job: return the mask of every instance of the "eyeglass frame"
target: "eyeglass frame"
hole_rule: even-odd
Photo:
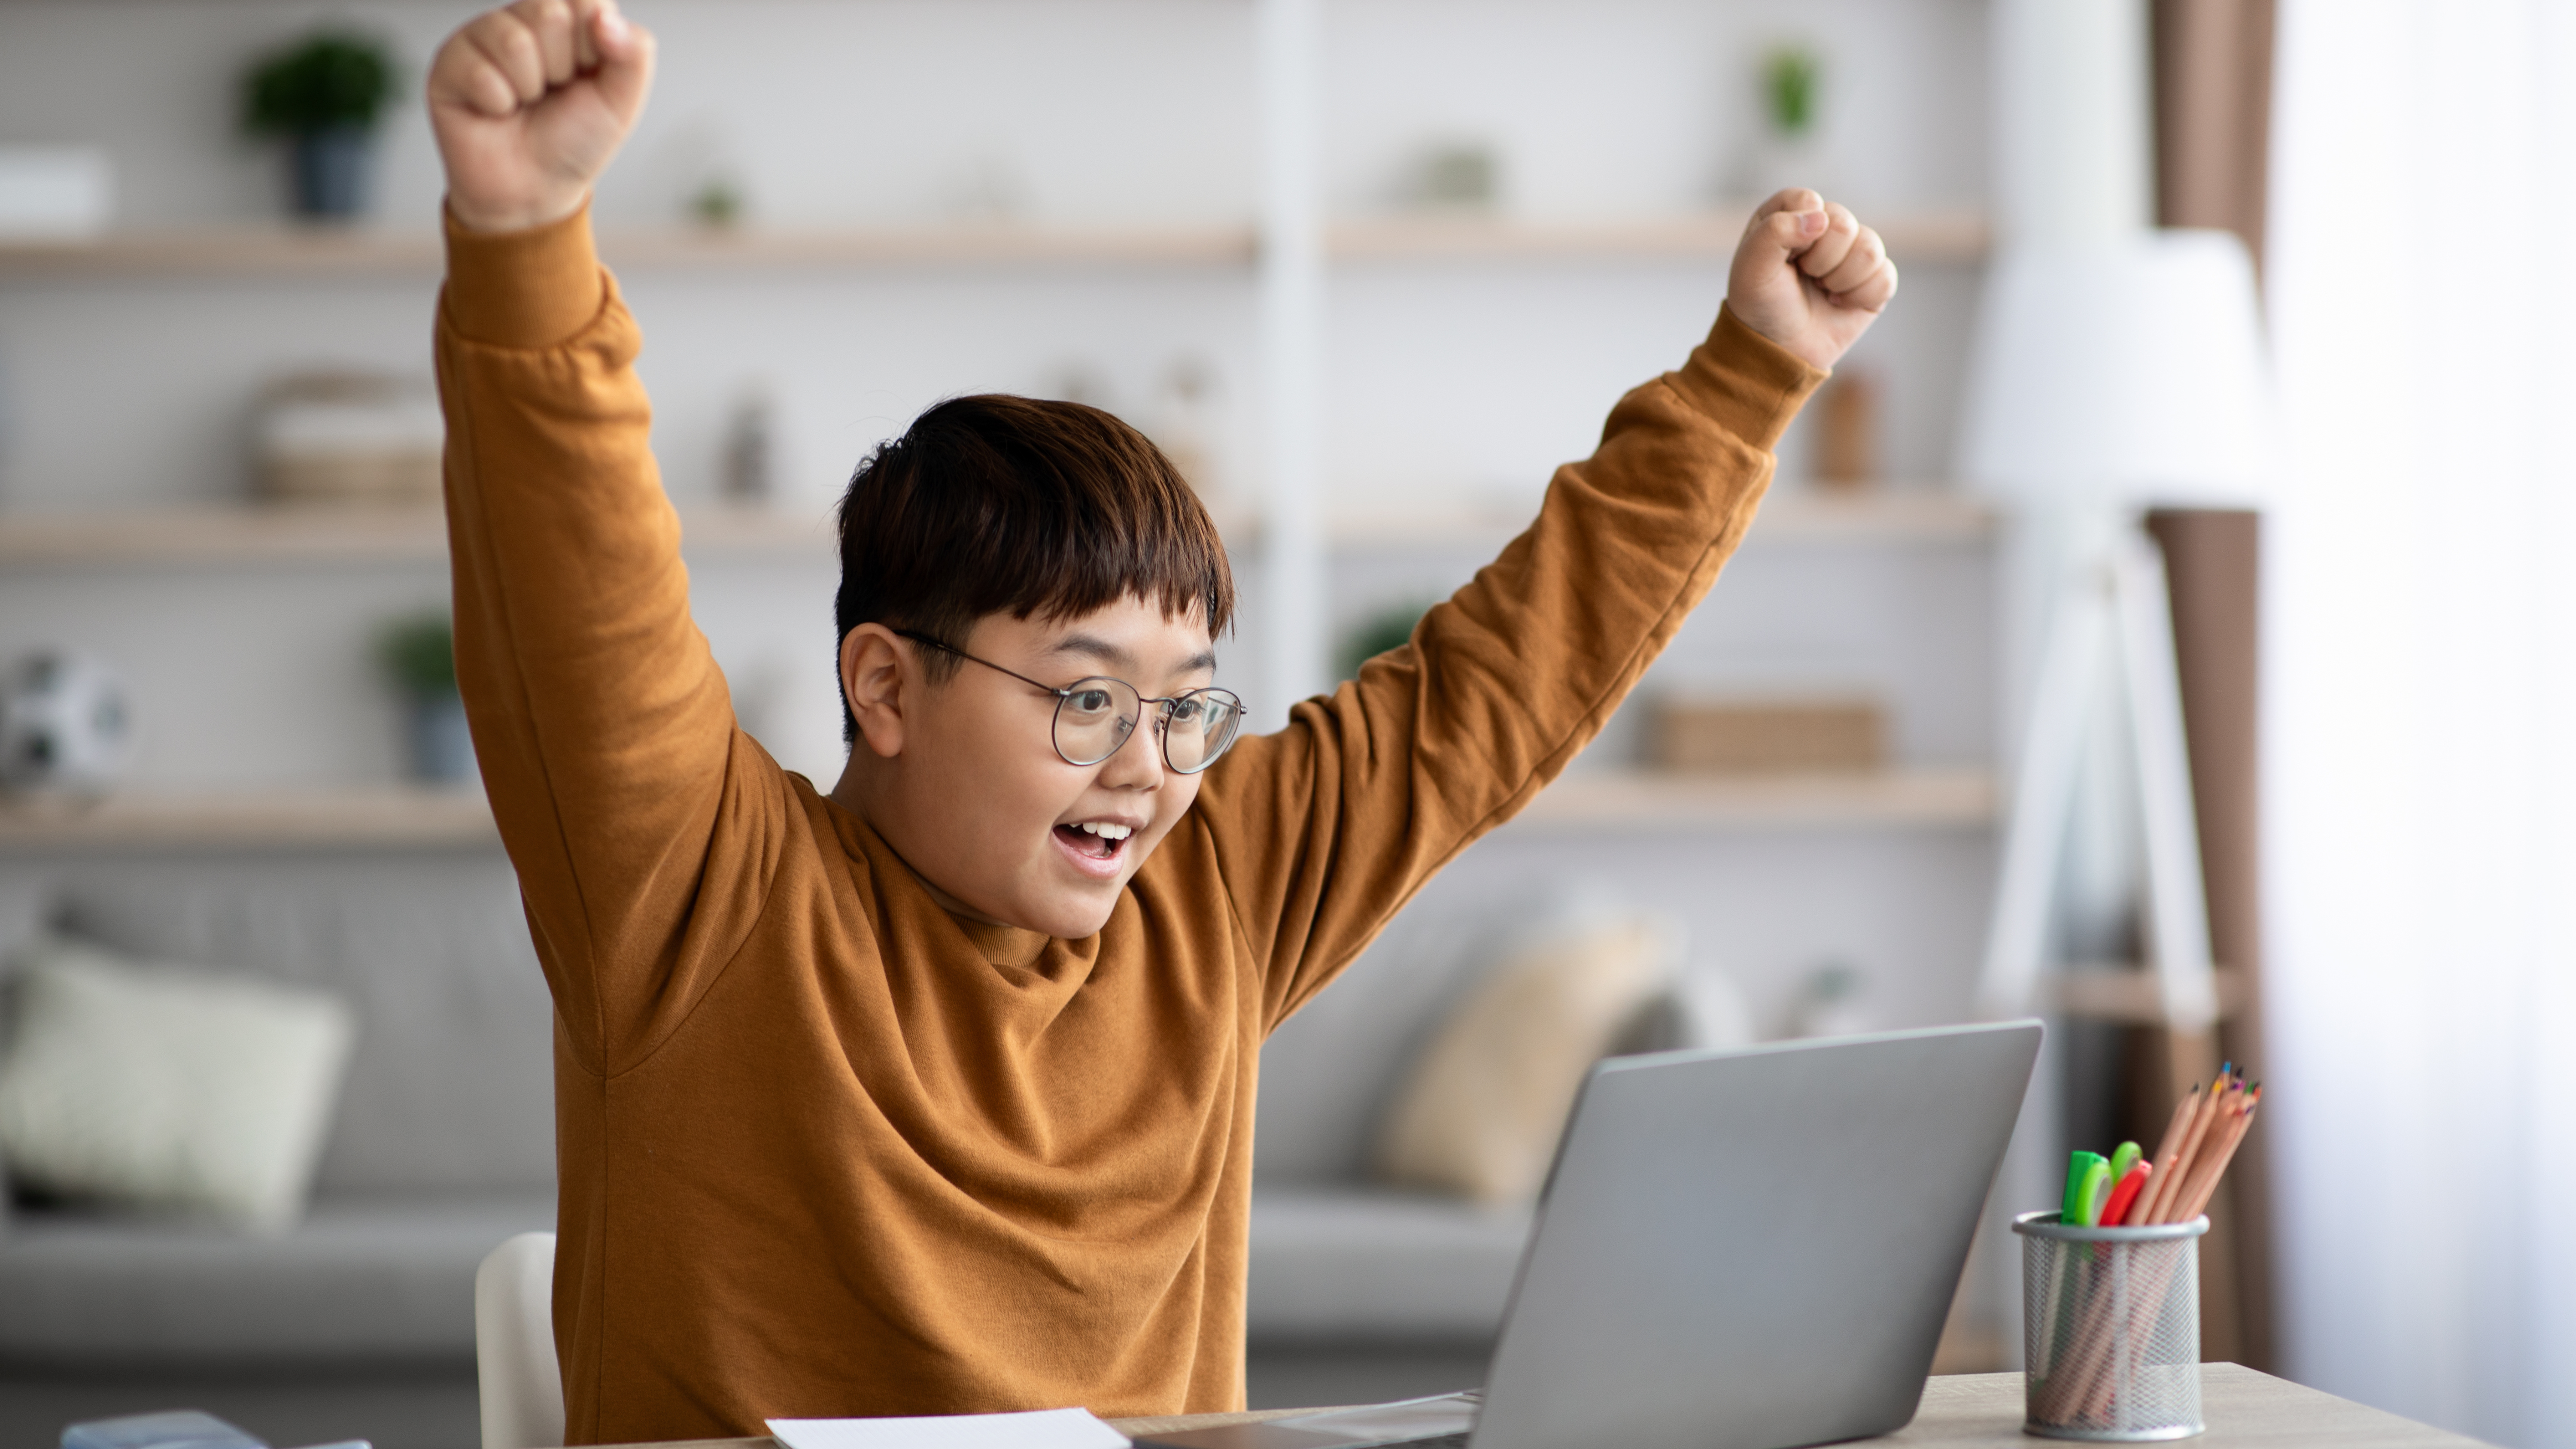
[[[1173,709],[1180,701],[1192,695],[1222,696],[1218,704],[1239,717],[1249,714],[1248,708],[1234,692],[1217,686],[1204,686],[1173,697],[1148,697],[1133,683],[1108,675],[1087,675],[1064,687],[1051,686],[919,631],[889,626],[889,633],[990,668],[1054,697],[1057,706],[1050,722],[1049,744],[1062,762],[1080,769],[1100,765],[1115,757],[1133,737],[1132,730],[1106,753],[1091,761],[1077,761],[1065,752],[1056,733],[1064,706],[1082,685],[1094,680],[1118,684],[1137,696],[1141,723],[1144,705],[1160,705],[1153,726],[1165,767],[1177,774],[1192,775],[1204,772],[1228,751],[1239,737],[1240,724],[1217,751],[1191,769],[1183,769],[1173,762],[1169,754],[1168,727]]]

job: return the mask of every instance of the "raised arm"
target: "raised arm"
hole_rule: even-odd
[[[1731,269],[1728,301],[1710,335],[1680,369],[1629,393],[1611,413],[1595,455],[1557,471],[1537,521],[1465,587],[1426,615],[1409,645],[1373,660],[1331,696],[1298,704],[1286,730],[1244,743],[1211,771],[1198,802],[1198,827],[1226,873],[1245,934],[1266,961],[1271,1021],[1281,1020],[1348,963],[1435,869],[1525,805],[1592,738],[1710,586],[1749,526],[1772,471],[1771,449],[1810,391],[1895,293],[1896,276],[1876,235],[1811,192],[1787,191],[1765,203],[1751,222]]]
[[[605,1073],[650,1044],[725,957],[725,923],[699,890],[709,859],[759,859],[760,851],[727,846],[724,831],[745,829],[745,796],[778,786],[775,772],[735,728],[723,680],[690,616],[677,526],[649,450],[649,405],[632,368],[639,337],[592,251],[583,202],[641,107],[652,69],[651,41],[604,1],[525,0],[467,23],[440,51],[429,74],[430,111],[448,176],[448,273],[437,320],[437,357],[448,430],[446,480],[460,676],[483,773],[565,1028],[584,1067]]]

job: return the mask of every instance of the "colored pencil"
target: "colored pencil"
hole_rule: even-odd
[[[2245,1104],[2237,1113],[2227,1137],[2221,1145],[2219,1156],[2194,1196],[2185,1206],[2183,1222],[2205,1211],[2220,1179],[2236,1151],[2249,1131],[2259,1106],[2260,1088],[2248,1094]]]
[[[2191,1114],[2171,1163],[2159,1161],[2141,1218],[2142,1223],[2153,1224],[2163,1221],[2162,1215],[2185,1174],[2210,1123],[2215,1102],[2224,1089],[2223,1079],[2214,1079],[2205,1092],[2195,1087]]]
[[[2196,1085],[2178,1101],[2168,1127],[2160,1140],[2153,1163],[2154,1170],[2150,1178],[2150,1190],[2143,1190],[2132,1203],[2124,1225],[2141,1225],[2149,1221],[2143,1214],[2152,1204],[2152,1186],[2157,1178],[2169,1178],[2192,1117],[2200,1102],[2200,1088]]]

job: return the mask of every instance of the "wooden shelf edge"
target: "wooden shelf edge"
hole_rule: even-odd
[[[438,509],[219,505],[0,515],[0,565],[53,567],[192,562],[213,564],[435,562],[446,556],[445,522]],[[1899,485],[1838,496],[1807,489],[1783,491],[1766,500],[1747,545],[1795,541],[1982,542],[1994,531],[1994,512],[1973,498],[1930,486]],[[692,556],[833,557],[835,538],[829,512],[716,505],[682,509],[684,547]],[[1330,547],[1353,551],[1415,547],[1495,548],[1527,525],[1530,516],[1463,510],[1335,519],[1326,530]]]
[[[448,848],[496,846],[498,840],[489,807],[479,791],[389,786],[345,789],[286,788],[181,794],[125,793],[93,801],[0,799],[0,852],[102,848]],[[1629,771],[1576,773],[1559,781],[1534,800],[1515,826],[1545,830],[1671,830],[1871,826],[1976,827],[1992,823],[1995,797],[1991,776],[1981,769],[1904,769],[1876,774],[1725,778]]]
[[[446,524],[441,510],[408,507],[209,505],[69,513],[0,514],[0,565],[65,567],[190,562],[213,564],[435,562],[446,559]],[[826,514],[717,506],[682,509],[683,547],[688,554],[809,557],[826,562],[833,556],[834,536]]]
[[[1883,772],[1731,777],[1631,770],[1578,772],[1562,778],[1539,795],[1515,823],[1542,830],[1683,830],[1894,826],[1936,828],[1988,827],[1995,821],[1997,794],[1991,773],[1978,767],[1894,769]]]
[[[2042,979],[2047,1006],[2069,1017],[2137,1026],[2162,1026],[2166,1019],[2157,978],[2151,970],[2129,963],[2075,965],[2048,972]],[[2252,998],[2253,984],[2244,972],[2222,967],[2212,972],[2221,1021],[2237,1016]]]
[[[489,807],[479,790],[442,791],[416,787],[387,786],[338,790],[288,788],[180,794],[126,793],[91,801],[19,798],[0,802],[0,851],[187,848],[497,848],[499,840]]]
[[[1071,227],[999,224],[864,228],[695,229],[602,227],[597,240],[603,261],[617,269],[785,270],[911,266],[1072,265],[1244,266],[1256,257],[1256,235],[1249,226]],[[335,277],[434,278],[444,269],[444,243],[433,233],[359,228],[347,230],[248,225],[159,232],[114,233],[82,242],[0,242],[0,278],[17,275],[123,278],[170,276],[313,279]]]
[[[1491,216],[1403,216],[1345,221],[1330,228],[1329,252],[1336,260],[1374,262],[1397,261],[1651,259],[1723,261],[1732,255],[1751,213],[1750,205],[1735,205],[1699,213],[1608,222],[1529,221]],[[1901,263],[1971,263],[1983,260],[1991,245],[1990,227],[1982,213],[1968,209],[1941,209],[1911,212],[1895,211],[1864,218],[1879,231],[1890,253]]]
[[[1992,537],[1998,517],[1989,505],[1950,485],[1890,481],[1840,493],[1809,485],[1778,490],[1765,499],[1746,543],[1879,541],[1921,543],[1981,543]],[[1537,510],[1534,500],[1525,514],[1463,508],[1377,515],[1346,515],[1327,521],[1327,538],[1334,547],[1360,549],[1424,546],[1495,546],[1525,528]]]
[[[625,269],[782,270],[925,266],[1248,266],[1259,257],[1258,231],[1242,223],[1105,226],[997,222],[876,226],[715,229],[601,226],[599,248],[608,265]],[[443,243],[434,232],[375,227],[335,228],[245,224],[109,233],[85,241],[0,241],[0,277],[434,278],[444,267]],[[1628,259],[1722,260],[1731,254],[1750,210],[1739,205],[1680,215],[1597,222],[1528,221],[1486,216],[1409,216],[1344,220],[1327,231],[1327,255],[1340,262]],[[1873,220],[1899,262],[1975,263],[1990,249],[1990,229],[1983,215],[1969,208],[1887,212]]]

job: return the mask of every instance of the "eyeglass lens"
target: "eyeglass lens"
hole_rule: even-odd
[[[1053,726],[1056,752],[1070,763],[1085,766],[1108,760],[1136,729],[1144,703],[1135,687],[1116,679],[1097,677],[1077,681],[1061,695]],[[1231,743],[1243,711],[1230,692],[1214,689],[1188,691],[1170,702],[1161,743],[1167,764],[1177,773],[1195,773],[1211,764]]]

